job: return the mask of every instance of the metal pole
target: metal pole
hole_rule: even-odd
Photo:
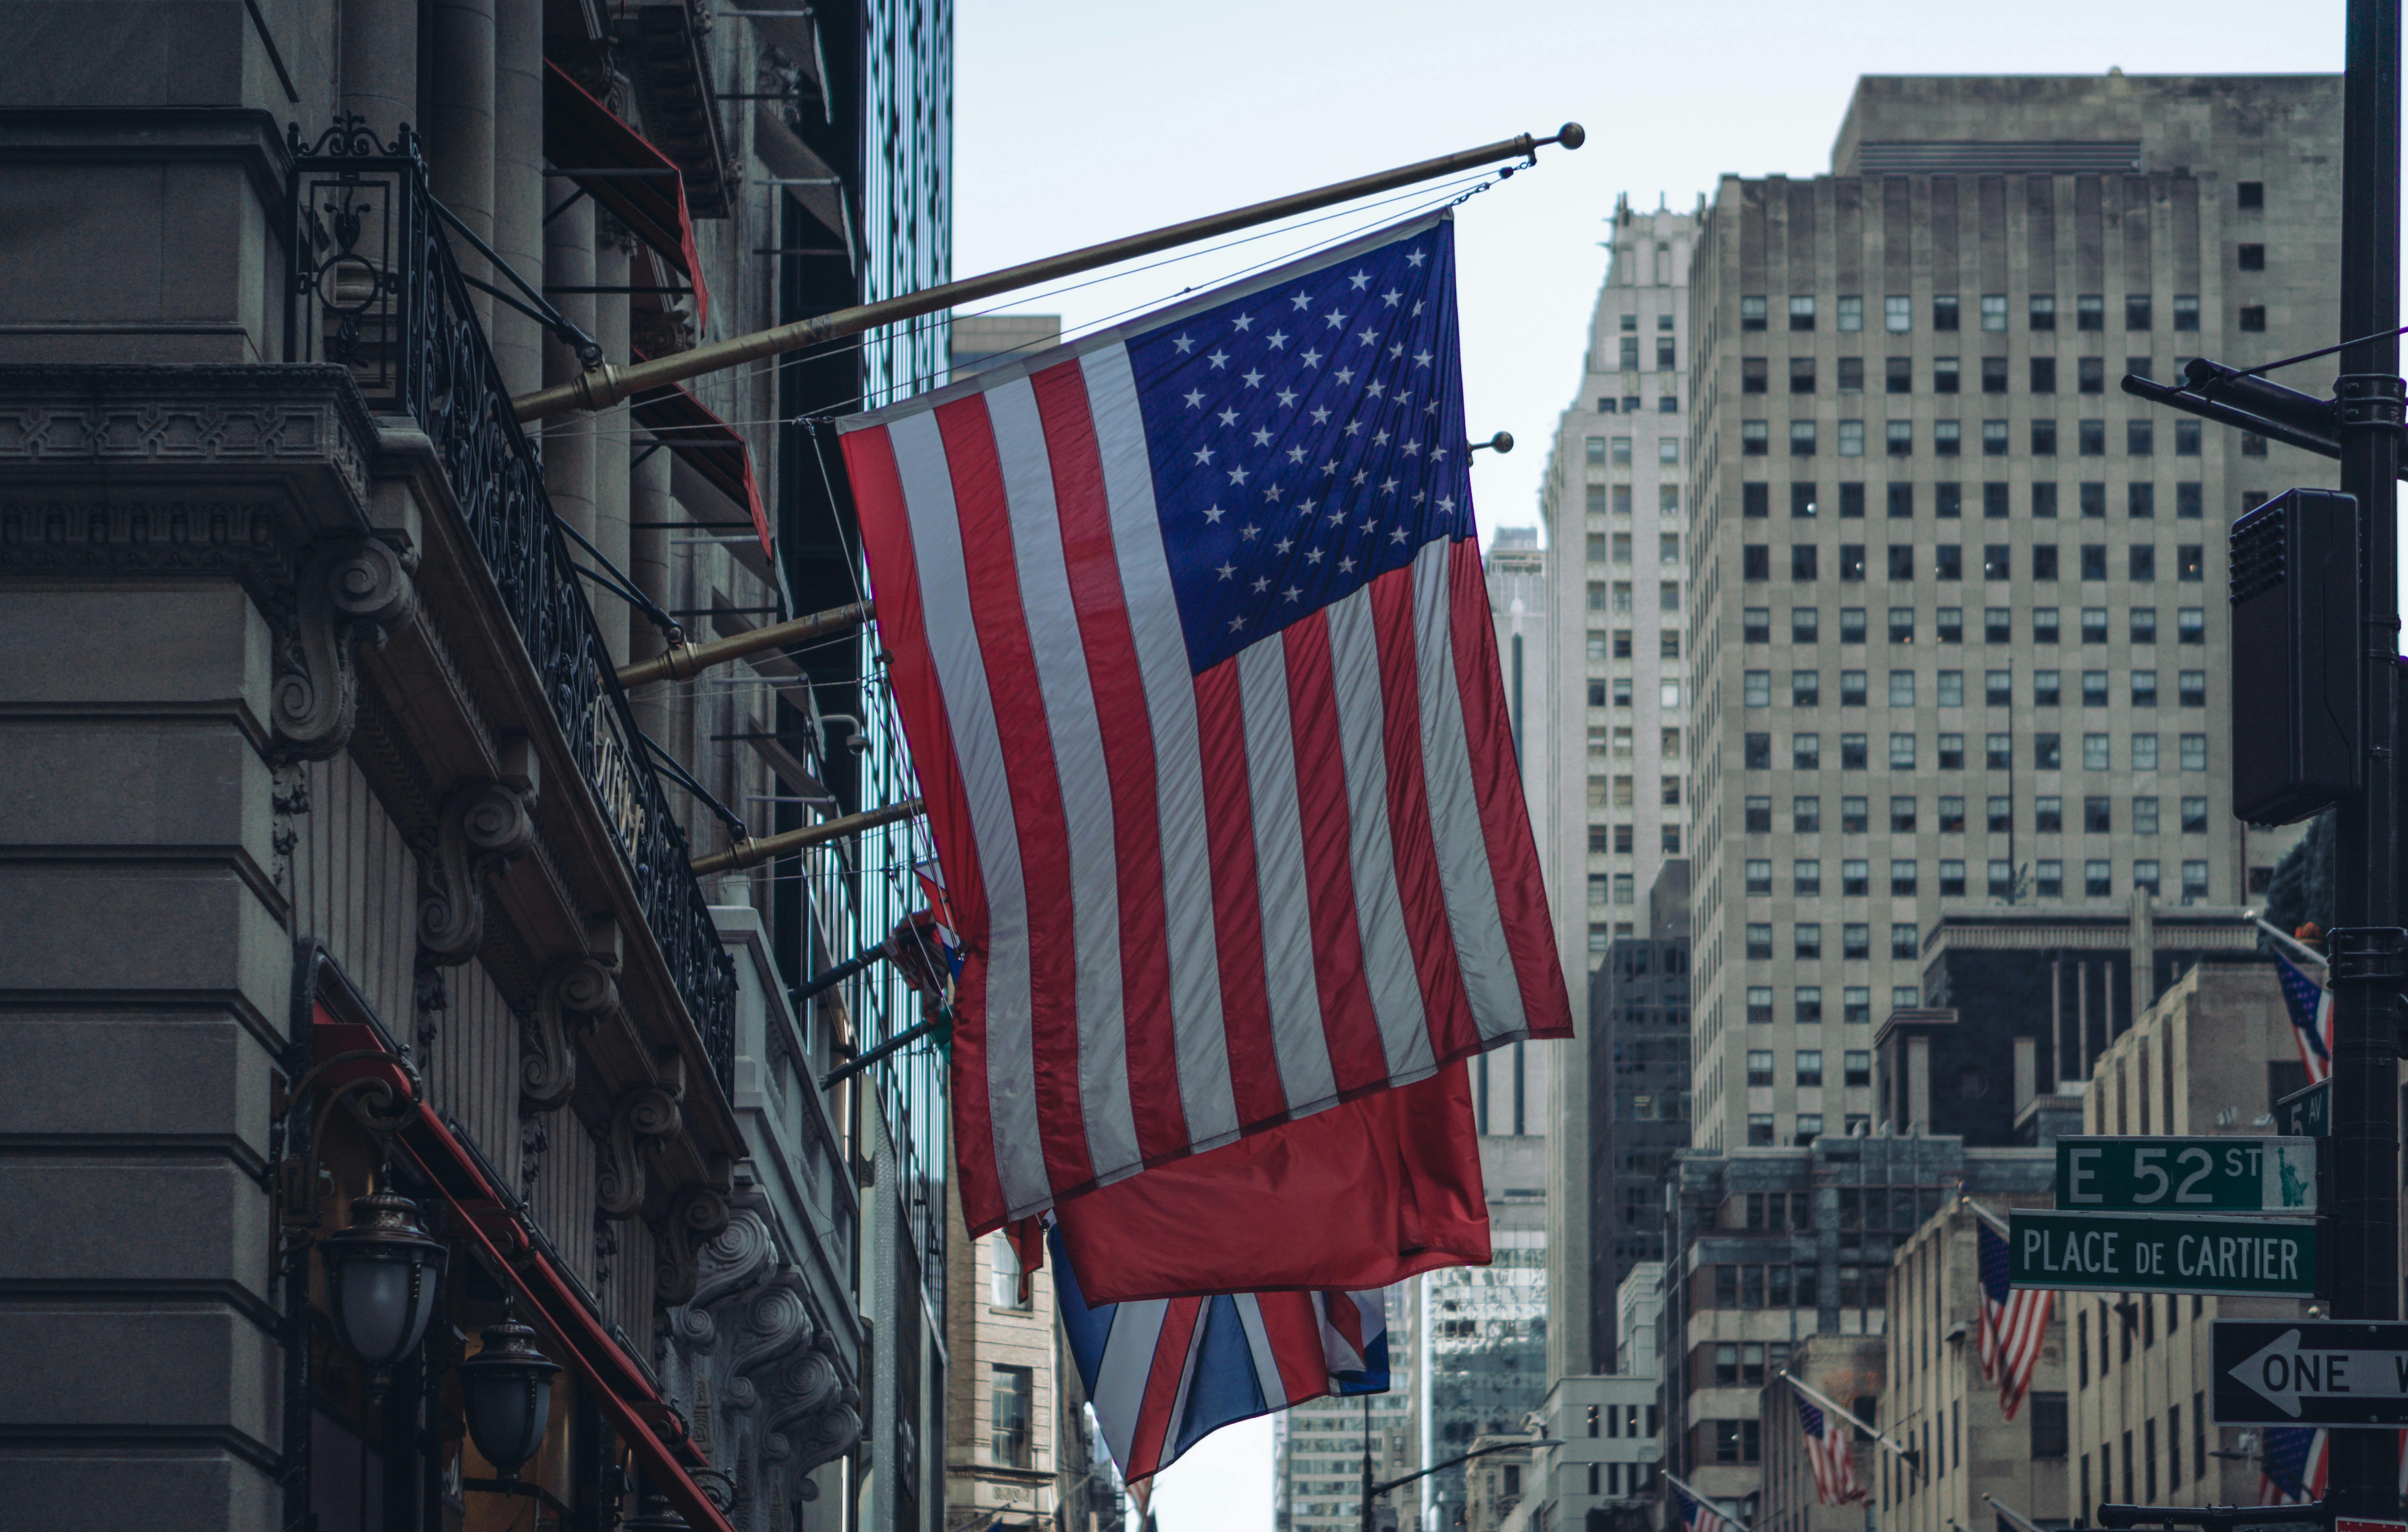
[[[521,396],[513,404],[523,422],[577,409],[598,410],[644,391],[1043,282],[1386,191],[1435,179],[1505,159],[1535,155],[1535,149],[1551,143],[1576,150],[1585,139],[1581,124],[1567,122],[1552,137],[1524,136],[1203,218],[867,305],[838,310],[626,367],[599,365],[572,381]]]
[[[662,680],[688,680],[710,666],[863,624],[874,618],[874,602],[861,602],[757,628],[707,643],[677,642],[654,658],[627,666],[616,673],[622,688],[630,688]]]
[[[918,816],[923,811],[923,801],[915,798],[768,837],[739,840],[724,851],[691,859],[691,869],[696,877],[746,869],[779,856]]]
[[[1361,1484],[1359,1498],[1359,1532],[1373,1532],[1372,1489],[1373,1467],[1370,1440],[1371,1420],[1371,1395],[1366,1394],[1363,1397],[1363,1432],[1360,1471]]]
[[[2333,1184],[2331,1314],[2335,1319],[2388,1320],[2398,1316],[2398,1110],[2394,1009],[2401,958],[2394,741],[2398,627],[2396,482],[2401,414],[2398,342],[2399,295],[2401,0],[2349,0],[2346,15],[2340,337],[2383,336],[2343,350],[2336,386],[2343,491],[2358,497],[2362,552],[2360,699],[2367,754],[2364,793],[2340,801],[2336,827],[2336,928],[2330,945],[2334,995],[2332,1093]],[[2391,1520],[2400,1514],[2395,1439],[2389,1431],[2337,1430],[2330,1435],[2328,1515]]]

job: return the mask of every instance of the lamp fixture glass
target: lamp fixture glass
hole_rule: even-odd
[[[339,1342],[368,1369],[370,1395],[380,1397],[389,1382],[390,1370],[420,1344],[435,1310],[447,1249],[420,1227],[416,1203],[388,1191],[372,1193],[353,1201],[351,1225],[320,1241],[334,1330]]]
[[[515,1480],[520,1468],[540,1449],[548,1424],[552,1379],[563,1369],[535,1348],[536,1331],[512,1318],[483,1330],[481,1350],[456,1366],[467,1426],[478,1449],[503,1480]]]

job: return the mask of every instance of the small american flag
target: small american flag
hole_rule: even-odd
[[[2014,1420],[2027,1393],[2051,1322],[2056,1294],[2052,1290],[2011,1287],[2007,1240],[1985,1215],[1976,1219],[1983,1306],[1977,1332],[1977,1350],[1985,1381],[1999,1387],[2002,1416]]]
[[[1699,1499],[1674,1486],[1672,1492],[1685,1532],[1733,1532],[1732,1524],[1707,1501]]]
[[[2319,983],[2286,959],[2276,954],[2277,972],[2299,1052],[2310,1085],[2329,1079],[2331,1067],[2332,1026],[2331,995]]]
[[[2324,1498],[2328,1475],[2326,1430],[2310,1427],[2282,1427],[2264,1430],[2261,1450],[2261,1473],[2258,1504],[2266,1506],[2310,1503]]]
[[[1847,1428],[1835,1425],[1825,1412],[1801,1394],[1794,1394],[1808,1454],[1813,1468],[1818,1500],[1824,1506],[1839,1506],[1861,1498],[1865,1492],[1856,1479]]]
[[[966,956],[956,999],[953,1109],[965,1210],[975,1234],[1091,1187],[1437,1070],[1447,1063],[1517,1038],[1570,1037],[1570,1016],[1511,737],[1472,520],[1457,341],[1451,218],[1415,221],[840,426],[893,680]]]

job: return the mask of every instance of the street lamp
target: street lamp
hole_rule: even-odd
[[[540,1449],[548,1422],[551,1380],[563,1369],[534,1348],[535,1330],[508,1316],[484,1331],[480,1352],[457,1365],[467,1427],[480,1453],[492,1464],[501,1482],[515,1482],[520,1468]]]
[[[380,1191],[354,1200],[351,1226],[320,1241],[334,1327],[338,1341],[367,1368],[370,1397],[380,1398],[390,1382],[390,1370],[418,1346],[433,1315],[447,1249],[419,1227],[417,1204],[396,1194]]]
[[[1543,1436],[1515,1439],[1483,1447],[1397,1479],[1374,1483],[1370,1478],[1368,1433],[1369,1401],[1367,1396],[1366,1405],[1367,1433],[1359,1525],[1363,1532],[1373,1532],[1373,1501],[1388,1492],[1479,1457],[1503,1452],[1533,1451],[1566,1446],[1567,1440]]]

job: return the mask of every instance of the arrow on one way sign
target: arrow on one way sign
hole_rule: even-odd
[[[2233,1425],[2408,1425],[2408,1324],[2219,1321],[2214,1326],[2214,1422]]]

